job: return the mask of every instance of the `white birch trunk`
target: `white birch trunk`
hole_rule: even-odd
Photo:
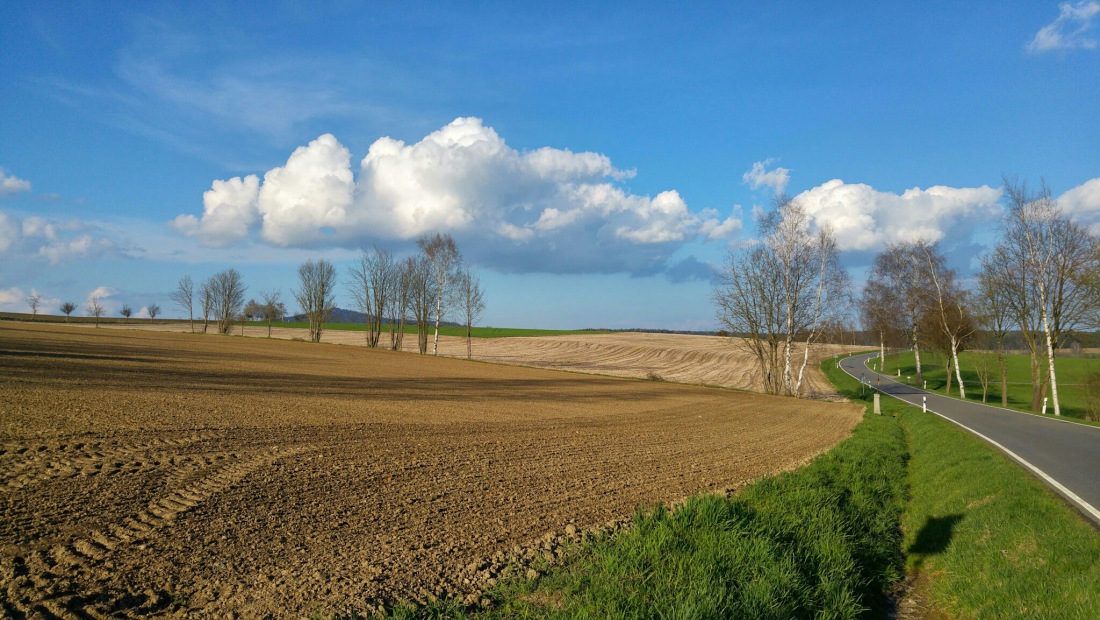
[[[953,363],[955,367],[955,373],[959,388],[961,398],[965,400],[966,397],[964,384],[961,375],[957,350],[958,350],[958,341],[953,337],[951,337],[951,351]]]
[[[798,373],[797,382],[795,386],[795,396],[800,398],[800,390],[804,376],[804,371],[808,363],[809,342],[807,342],[804,351],[804,357]]]
[[[1055,370],[1053,347],[1052,336],[1048,321],[1047,313],[1044,305],[1042,316],[1044,330],[1046,338],[1049,372],[1051,387],[1051,396],[1053,400],[1055,416],[1060,416],[1060,407]]]

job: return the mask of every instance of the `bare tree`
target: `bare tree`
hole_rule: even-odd
[[[271,327],[273,321],[281,321],[285,316],[286,309],[284,304],[281,299],[281,291],[277,290],[261,290],[261,297],[263,301],[262,311],[263,315],[267,322],[268,330],[267,338],[271,338]]]
[[[418,240],[418,245],[429,263],[431,276],[434,281],[435,293],[435,330],[433,346],[433,356],[438,354],[439,328],[443,319],[445,308],[444,303],[453,284],[457,268],[461,262],[461,256],[453,239],[449,233],[436,235],[423,235]]]
[[[466,329],[467,351],[467,358],[472,359],[472,327],[480,318],[485,309],[485,301],[479,275],[468,267],[459,272],[457,290],[460,309],[463,315]]]
[[[832,324],[841,321],[851,306],[849,273],[840,265],[838,245],[831,226],[825,224],[820,227],[816,235],[802,241],[810,243],[811,257],[811,265],[816,265],[816,293],[813,297],[812,311],[808,316],[808,322],[797,326],[804,334],[803,358],[794,388],[794,395],[799,396],[808,361],[810,348],[827,330]],[[811,280],[811,292],[814,284]]]
[[[336,283],[335,269],[330,262],[325,259],[320,259],[315,262],[310,258],[298,268],[299,288],[294,294],[296,300],[306,315],[309,323],[310,340],[315,343],[320,341],[324,326],[334,307],[334,290]]]
[[[194,303],[194,284],[190,276],[183,276],[179,281],[175,290],[169,294],[169,298],[182,310],[187,310],[192,334],[195,330],[194,325],[193,307]]]
[[[77,306],[74,302],[66,302],[62,303],[59,309],[66,317],[66,321],[67,323],[72,312],[76,310]]]
[[[128,305],[123,305],[120,311],[120,315],[128,319],[132,316],[133,312],[131,307]]]
[[[981,311],[974,314],[988,336],[988,344],[992,346],[998,369],[1000,378],[1001,406],[1007,408],[1008,404],[1007,362],[1004,344],[1006,336],[1011,326],[1011,318],[1013,302],[1009,297],[1012,286],[1006,281],[1002,266],[995,263],[997,253],[983,257],[982,264],[978,277],[979,286],[977,295],[978,301],[976,305]]]
[[[367,316],[368,328],[366,335],[368,346],[373,348],[379,345],[384,316],[390,305],[390,296],[394,290],[394,281],[398,276],[398,269],[391,253],[374,245],[371,251],[362,250],[358,260],[349,270],[352,280],[347,287],[357,305],[357,309]],[[393,341],[392,328],[395,317],[390,315],[391,331],[391,346]]]
[[[1084,228],[1064,215],[1045,183],[1036,191],[1031,191],[1025,181],[1005,179],[1006,213],[1002,239],[992,255],[1001,281],[1009,288],[1020,329],[1031,350],[1033,394],[1032,409],[1038,411],[1049,387],[1055,415],[1061,415],[1054,355],[1067,333],[1089,321],[1100,305],[1100,292],[1092,283],[1100,266],[1096,248],[1097,240]],[[1045,373],[1041,369],[1041,357],[1046,359]]]
[[[202,311],[203,321],[203,334],[207,333],[210,317],[214,313],[215,303],[215,291],[217,287],[216,278],[213,275],[204,281],[200,287],[199,296],[200,307]]]
[[[37,316],[37,313],[43,298],[42,294],[36,291],[32,291],[32,294],[26,298],[26,302],[31,310],[32,318]]]
[[[160,306],[154,303],[147,306],[147,311],[149,315],[151,321],[153,320],[160,314],[161,310]]]
[[[219,272],[210,278],[204,286],[204,295],[209,288],[210,312],[217,321],[219,333],[229,335],[232,326],[232,322],[240,313],[244,303],[244,296],[247,288],[243,283],[243,279],[237,270],[231,268]]]
[[[877,337],[880,351],[880,372],[886,372],[886,350],[888,341],[893,347],[906,330],[899,322],[900,318],[904,315],[897,298],[882,282],[870,280],[865,285],[863,294],[860,300],[860,315],[864,330],[873,334]]]
[[[415,265],[414,259],[407,259],[402,262],[394,264],[394,275],[391,281],[391,289],[387,297],[389,305],[388,312],[390,319],[390,348],[395,351],[401,350],[405,327],[411,302],[410,291],[410,283],[412,278],[408,271]]]
[[[766,393],[798,395],[809,354],[806,350],[797,378],[793,374],[791,361],[795,341],[802,340],[806,349],[826,331],[826,326],[841,319],[848,300],[848,277],[839,263],[835,239],[828,227],[822,227],[815,235],[809,231],[809,216],[801,204],[784,196],[777,196],[775,211],[758,217],[757,225],[763,235],[762,242],[730,253],[728,267],[717,279],[714,294],[719,320],[734,336],[744,336],[738,342],[755,357],[762,373]]]
[[[407,286],[409,305],[413,313],[413,318],[417,326],[418,346],[418,353],[423,354],[427,353],[431,314],[433,302],[436,297],[434,283],[431,273],[431,265],[426,256],[419,254],[407,259],[402,268],[402,276]]]
[[[105,309],[98,296],[92,296],[87,305],[87,314],[95,319],[95,327],[98,328],[99,324],[99,319],[103,317]]]
[[[945,337],[951,362],[954,368],[961,399],[966,399],[965,388],[959,364],[958,353],[965,340],[972,336],[977,327],[970,314],[966,294],[957,284],[955,271],[946,267],[946,259],[939,250],[936,243],[920,245],[927,263],[928,273],[934,285],[934,291],[926,291],[932,298],[935,318],[934,322]],[[950,373],[947,392],[950,393]]]
[[[921,332],[922,314],[927,291],[933,287],[926,265],[924,247],[928,244],[924,239],[913,242],[888,243],[883,251],[874,258],[868,281],[884,289],[884,294],[894,297],[902,308],[908,343],[913,349],[918,385],[923,379],[923,370],[921,356],[922,336]]]

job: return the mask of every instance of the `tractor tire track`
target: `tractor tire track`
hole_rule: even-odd
[[[97,591],[96,585],[103,586],[110,579],[113,566],[109,561],[113,555],[127,547],[149,543],[183,515],[236,485],[277,458],[284,458],[306,451],[306,446],[291,450],[269,451],[253,456],[224,459],[200,477],[174,488],[167,489],[143,508],[121,521],[25,557],[17,556],[0,569],[8,582],[5,607],[14,616],[67,619],[116,617],[121,599],[129,601],[130,611],[145,614],[163,610],[171,605],[170,595],[149,590],[141,593]],[[188,441],[151,442],[152,445],[185,445]]]

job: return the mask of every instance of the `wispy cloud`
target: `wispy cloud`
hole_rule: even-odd
[[[1043,27],[1027,45],[1028,52],[1037,53],[1057,50],[1080,49],[1097,49],[1097,40],[1089,34],[1093,28],[1094,20],[1100,13],[1100,3],[1096,0],[1083,0],[1074,4],[1062,2],[1059,6],[1059,16],[1051,23]]]
[[[367,133],[395,128],[426,129],[421,113],[443,89],[428,76],[405,70],[391,62],[360,55],[297,50],[274,49],[242,31],[185,29],[168,20],[144,15],[132,19],[133,40],[115,51],[111,74],[96,80],[45,75],[34,80],[44,93],[107,124],[164,143],[172,149],[234,169],[253,167],[247,159],[260,159],[257,153],[272,146],[283,147],[299,142],[304,135],[316,135],[336,121],[352,120]],[[225,152],[232,152],[237,160],[227,162]]]
[[[743,174],[743,182],[749,185],[753,190],[765,186],[770,187],[777,193],[783,193],[790,180],[790,170],[778,166],[771,170],[766,169],[776,162],[776,158],[770,158],[763,161],[758,161],[754,163],[751,169]]]

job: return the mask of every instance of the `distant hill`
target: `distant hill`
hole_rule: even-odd
[[[359,324],[367,322],[368,315],[354,310],[345,309],[337,307],[333,309],[328,320],[329,323],[336,323]],[[308,319],[305,313],[287,316],[285,320],[289,322],[307,322]],[[457,326],[461,324],[449,321],[444,321],[440,324],[448,326]],[[390,319],[384,317],[383,324],[390,324]]]

